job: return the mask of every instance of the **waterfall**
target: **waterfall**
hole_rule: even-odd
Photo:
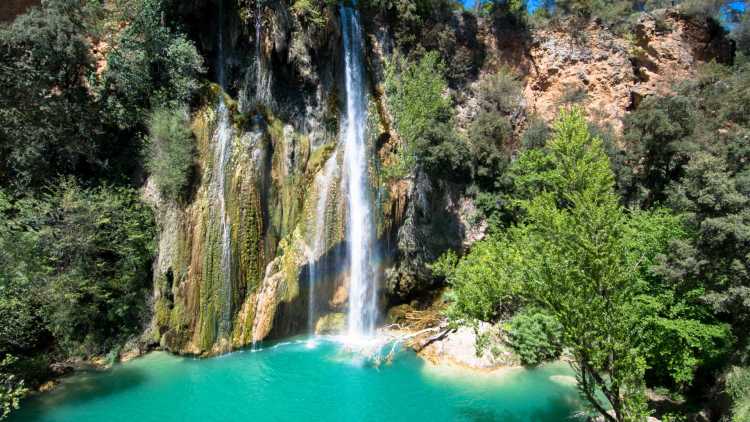
[[[371,335],[374,331],[377,313],[376,304],[376,288],[371,259],[374,234],[371,218],[368,176],[368,159],[365,132],[367,116],[363,61],[363,41],[359,15],[355,7],[347,7],[342,4],[340,8],[345,58],[346,112],[343,134],[345,179],[348,217],[346,234],[349,258],[349,299],[348,334],[351,340]]]
[[[226,208],[227,189],[226,184],[226,171],[232,152],[232,146],[233,132],[230,120],[230,114],[224,100],[224,93],[226,86],[224,67],[225,63],[223,39],[223,1],[219,1],[219,19],[217,55],[217,76],[218,82],[222,89],[217,110],[217,128],[215,133],[214,160],[211,185],[212,197],[216,198],[220,215],[221,247],[221,292],[225,301],[221,310],[222,317],[219,328],[219,333],[222,337],[226,337],[231,333],[232,315],[232,283],[231,276],[232,272],[231,259],[231,223]]]
[[[310,246],[307,253],[308,265],[309,296],[308,299],[308,331],[311,336],[315,333],[315,321],[317,314],[315,298],[316,292],[316,287],[319,281],[319,275],[325,271],[325,268],[317,268],[322,265],[321,260],[327,249],[326,236],[328,195],[337,166],[335,154],[327,160],[321,173],[317,175],[315,180],[318,196],[316,204],[315,217],[315,229],[313,235],[313,239],[309,242]]]

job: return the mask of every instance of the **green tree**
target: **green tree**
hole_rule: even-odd
[[[19,16],[10,26],[0,26],[0,101],[0,183],[18,190],[40,186],[48,177],[80,171],[97,165],[102,128],[98,111],[86,85],[86,81],[93,71],[87,29],[88,9],[83,6],[88,2],[53,0],[44,3],[44,8],[33,8],[29,13]]]
[[[626,219],[613,190],[614,180],[607,157],[599,140],[590,138],[587,125],[579,109],[561,114],[555,125],[553,138],[547,145],[545,158],[531,149],[518,160],[527,176],[522,182],[532,194],[517,200],[524,213],[523,224],[512,228],[498,240],[493,253],[483,261],[494,272],[478,279],[473,284],[515,286],[527,302],[548,313],[561,324],[561,344],[570,349],[580,391],[595,410],[608,420],[636,420],[645,414],[645,403],[643,375],[646,367],[645,358],[633,342],[636,326],[633,316],[634,299],[643,287],[637,276],[638,257],[629,250],[626,235]],[[455,310],[469,318],[487,317],[486,312],[475,312],[476,306],[467,304],[477,298],[461,294],[466,290],[459,287],[456,291]],[[491,309],[499,306],[493,303],[483,309]],[[605,402],[601,401],[597,391],[602,392]],[[614,416],[607,413],[608,408],[614,409]],[[537,189],[540,185],[554,188]],[[459,263],[456,274],[463,266]]]
[[[732,409],[732,421],[737,422],[745,422],[750,420],[750,369],[746,367],[733,367],[728,374],[726,382],[729,395],[733,402]]]
[[[149,120],[149,138],[146,159],[146,167],[154,177],[162,193],[169,198],[177,200],[187,186],[194,162],[195,151],[192,134],[189,125],[187,108],[177,109],[167,109],[161,108],[153,112]]]
[[[628,201],[640,202],[644,207],[648,207],[665,199],[665,190],[670,181],[679,177],[687,160],[687,155],[693,148],[694,144],[690,137],[695,129],[695,110],[693,101],[683,96],[661,98],[647,98],[637,110],[626,117],[624,124],[625,140],[629,147],[630,157],[629,165],[637,170],[637,177],[631,181],[631,186],[620,186]]]
[[[562,342],[559,337],[562,330],[560,324],[554,317],[535,309],[529,309],[521,312],[513,317],[509,324],[508,333],[510,344],[524,365],[536,366],[544,362],[559,358],[562,352]]]
[[[107,66],[102,78],[101,91],[107,110],[107,115],[111,118],[113,123],[124,129],[138,128],[147,121],[148,110],[162,106],[173,107],[188,101],[199,86],[197,78],[204,70],[202,58],[192,42],[183,35],[172,30],[162,24],[162,16],[165,11],[161,0],[140,0],[131,5],[121,19],[128,24],[115,41],[115,46],[107,57]]]
[[[20,400],[26,395],[28,391],[24,386],[24,382],[17,377],[16,375],[6,372],[6,368],[14,363],[18,359],[10,355],[5,355],[0,362],[0,420],[4,419],[14,410],[19,409]]]
[[[452,113],[450,100],[445,95],[447,84],[443,76],[444,68],[437,53],[429,52],[414,64],[397,55],[387,64],[386,73],[385,90],[390,111],[393,116],[396,129],[401,139],[397,163],[390,172],[398,176],[404,176],[414,171],[419,167],[435,175],[448,175],[466,171],[467,146],[454,133],[452,127]]]
[[[65,179],[42,195],[17,199],[11,204],[6,200],[2,215],[4,219],[3,230],[13,244],[12,252],[3,254],[3,275],[0,279],[0,314],[8,318],[2,329],[1,353],[30,356],[53,347],[64,356],[88,356],[103,352],[141,331],[144,318],[148,318],[147,303],[155,234],[151,210],[140,201],[138,192],[132,189],[108,187],[83,189],[70,179]]]

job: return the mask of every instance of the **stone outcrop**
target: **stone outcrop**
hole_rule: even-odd
[[[524,72],[524,94],[529,112],[537,114],[549,122],[555,118],[560,105],[578,103],[584,107],[591,120],[603,126],[610,126],[616,133],[621,130],[623,117],[646,96],[668,94],[676,84],[695,75],[700,64],[712,60],[727,63],[733,59],[733,45],[709,23],[690,20],[673,11],[664,10],[639,16],[633,35],[616,36],[595,21],[584,28],[574,28],[572,23],[557,29],[547,29],[535,32],[531,36],[530,46],[523,56],[523,66],[509,62]]]

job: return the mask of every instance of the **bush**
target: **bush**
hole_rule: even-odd
[[[503,66],[496,73],[485,76],[479,83],[478,88],[478,96],[480,107],[488,111],[496,111],[505,114],[511,114],[518,109],[522,98],[522,85],[518,78],[509,67]]]
[[[89,93],[85,81],[93,72],[92,59],[85,26],[80,21],[85,14],[80,4],[59,1],[46,2],[44,8],[31,10],[28,14],[19,16],[11,26],[0,26],[0,84],[0,183],[21,191],[43,185],[46,178],[69,173],[96,165],[101,131],[100,116],[93,97]]]
[[[15,311],[14,324],[3,328],[3,334],[9,336],[0,345],[25,354],[55,346],[65,356],[86,356],[106,351],[114,345],[141,331],[143,320],[147,318],[147,298],[151,280],[150,268],[153,257],[155,230],[151,211],[140,199],[139,191],[129,188],[103,187],[83,190],[73,179],[65,179],[47,193],[38,197],[23,198],[4,208],[2,216],[7,238],[14,243],[14,252],[5,257],[2,270],[21,294],[13,294],[7,289],[0,290],[0,308],[5,314],[9,306]],[[40,325],[29,331],[29,319]]]
[[[491,182],[504,171],[508,164],[509,160],[508,144],[512,141],[513,129],[509,118],[497,112],[481,111],[469,127],[468,132],[469,148],[473,163],[474,175],[478,179]]]
[[[395,127],[402,141],[396,162],[400,170],[385,169],[387,173],[404,176],[420,167],[435,175],[450,175],[459,176],[464,170],[466,163],[466,146],[461,139],[456,136],[452,126],[452,113],[450,100],[444,94],[447,90],[447,84],[443,76],[444,68],[437,53],[431,52],[425,55],[417,62],[410,62],[397,55],[387,66],[385,88],[388,104],[395,121]]]
[[[0,363],[0,420],[5,418],[14,410],[18,409],[21,399],[26,395],[28,391],[24,386],[24,382],[15,375],[6,372],[6,368],[14,363],[17,359],[11,355],[2,356]]]
[[[189,126],[187,109],[183,108],[177,110],[161,108],[153,112],[149,119],[149,137],[147,149],[146,166],[154,178],[162,194],[171,199],[178,199],[188,184],[193,166],[195,150],[191,131]]]
[[[203,60],[193,43],[183,36],[162,25],[161,21],[163,8],[160,0],[143,0],[123,18],[129,23],[116,40],[116,46],[107,57],[107,66],[102,79],[102,95],[106,103],[107,113],[112,123],[124,129],[139,128],[146,122],[148,110],[167,103],[171,106],[188,101],[198,87],[197,76],[204,71]]]
[[[733,401],[732,410],[732,421],[737,422],[745,422],[750,420],[750,368],[746,367],[734,367],[729,373],[726,383],[727,392]]]
[[[524,150],[540,148],[543,148],[550,135],[550,129],[548,124],[543,119],[535,117],[532,117],[529,122],[528,126],[522,136],[521,143]]]
[[[524,365],[535,366],[547,361],[557,359],[562,353],[561,337],[562,327],[558,321],[552,316],[535,309],[522,311],[513,318],[509,325],[509,343],[521,360]]]
[[[467,134],[473,173],[479,184],[486,188],[492,188],[496,179],[503,173],[509,162],[510,154],[513,147],[513,128],[511,120],[512,115],[516,113],[520,107],[522,97],[521,93],[522,87],[520,82],[509,68],[503,66],[497,73],[486,75],[479,83],[477,87],[477,93],[480,110],[469,126]]]

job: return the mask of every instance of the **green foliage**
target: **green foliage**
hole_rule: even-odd
[[[552,316],[535,309],[527,309],[514,316],[509,325],[509,340],[510,344],[524,365],[534,366],[559,358],[562,352],[562,343],[560,337],[563,328],[558,321]]]
[[[140,331],[142,320],[146,315],[146,300],[150,279],[150,266],[153,253],[155,232],[150,210],[140,202],[138,193],[132,189],[110,188],[82,189],[70,180],[65,180],[41,197],[19,199],[10,204],[6,201],[3,211],[4,229],[12,240],[16,240],[14,253],[3,256],[2,295],[0,299],[0,312],[13,315],[13,324],[7,326],[0,353],[14,352],[33,353],[50,341],[47,336],[51,334],[57,347],[66,355],[90,355],[102,352]]]
[[[732,421],[737,422],[745,422],[750,420],[750,368],[746,367],[733,367],[727,376],[726,385],[728,393],[733,402],[732,409]]]
[[[442,74],[444,68],[436,53],[428,53],[417,62],[412,63],[397,55],[387,64],[386,71],[385,89],[389,108],[394,118],[395,127],[402,140],[395,168],[388,171],[392,174],[403,177],[420,167],[434,175],[447,175],[464,170],[467,147],[454,133],[451,125],[452,113],[450,101],[445,95],[447,84]]]
[[[470,156],[472,161],[472,171],[475,178],[484,186],[493,188],[496,180],[504,171],[508,164],[514,140],[511,118],[520,108],[522,85],[509,68],[503,66],[497,73],[486,76],[479,82],[477,90],[480,110],[468,128],[467,135]]]
[[[137,128],[144,123],[149,109],[164,105],[172,106],[187,102],[198,88],[197,76],[204,71],[202,58],[193,44],[183,36],[162,25],[161,18],[164,12],[161,0],[142,0],[135,3],[123,18],[127,25],[115,42],[116,46],[107,57],[107,67],[102,78],[102,96],[107,108],[107,113],[114,123],[122,128]]]
[[[642,202],[645,207],[663,201],[665,197],[665,188],[670,181],[678,177],[687,159],[686,155],[691,149],[689,137],[695,131],[695,110],[693,101],[683,96],[664,98],[647,98],[636,111],[627,116],[624,123],[625,140],[631,154],[639,158],[630,158],[631,165],[637,169],[637,175],[632,180],[621,182],[621,189],[627,201]]]
[[[580,390],[593,408],[603,414],[608,407],[616,410],[614,420],[637,420],[645,414],[645,375],[668,377],[678,384],[691,382],[695,367],[723,356],[732,340],[727,327],[715,321],[690,295],[666,282],[652,269],[673,240],[685,237],[681,218],[664,211],[627,213],[619,204],[614,189],[614,178],[601,141],[590,137],[588,126],[578,109],[563,113],[554,125],[554,136],[543,149],[527,150],[512,166],[513,196],[511,200],[520,211],[518,225],[477,244],[468,255],[460,260],[450,257],[444,258],[455,301],[451,308],[452,318],[493,319],[501,315],[500,310],[520,301],[541,310],[558,321],[560,345],[571,351]],[[523,316],[526,335],[548,333],[550,329],[536,328]],[[543,343],[540,339],[528,338],[524,347]],[[524,351],[529,361],[537,355]]]
[[[324,8],[335,6],[337,2],[333,0],[295,0],[290,7],[291,12],[301,18],[303,21],[311,23],[317,27],[321,27],[327,24],[326,14]]]
[[[509,161],[509,151],[513,133],[513,129],[509,118],[500,114],[482,110],[475,118],[468,129],[467,135],[469,146],[469,152],[473,162],[473,172],[475,177],[492,183],[503,172]]]
[[[3,94],[0,100],[0,182],[20,190],[42,184],[45,178],[67,173],[96,164],[99,135],[102,129],[97,110],[85,84],[85,80],[93,71],[85,22],[88,12],[83,1],[70,2],[56,0],[45,3],[45,8],[34,10],[17,18],[12,25],[0,27],[0,90]]]
[[[195,150],[193,139],[188,120],[188,114],[186,108],[176,109],[170,109],[160,108],[152,113],[149,120],[149,139],[146,160],[146,167],[154,177],[162,193],[167,197],[173,199],[178,199],[188,184],[194,162]]]
[[[516,258],[511,249],[507,248],[509,240],[502,237],[496,237],[477,243],[470,253],[459,260],[451,250],[439,258],[432,268],[436,275],[445,277],[451,288],[451,296],[454,300],[448,313],[456,320],[471,319],[488,321],[495,320],[508,315],[517,308],[520,289],[520,285],[513,276],[514,268],[507,262],[512,262]]]
[[[26,395],[28,391],[24,386],[24,381],[19,379],[16,375],[6,372],[6,368],[14,363],[18,359],[10,355],[5,355],[0,363],[0,420],[4,419],[14,410],[18,409],[21,399]]]
[[[522,93],[523,85],[513,70],[503,65],[497,72],[483,77],[478,86],[478,99],[479,105],[483,110],[493,112],[498,112],[505,115],[509,115],[517,112],[520,107],[520,103],[523,99]]]
[[[527,129],[523,132],[521,143],[522,147],[527,150],[529,149],[540,148],[544,147],[550,134],[550,129],[546,122],[539,118],[531,118]]]

